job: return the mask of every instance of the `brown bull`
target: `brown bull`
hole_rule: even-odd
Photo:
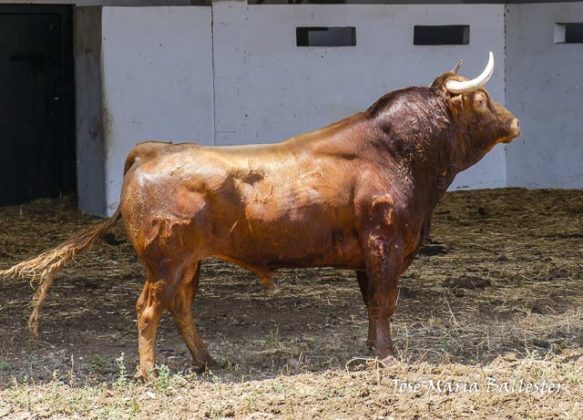
[[[366,110],[321,129],[292,138],[279,144],[229,147],[205,147],[189,144],[143,143],[133,149],[127,159],[120,206],[112,218],[75,236],[54,250],[6,270],[0,274],[34,276],[41,279],[29,325],[37,332],[39,309],[57,270],[75,255],[86,249],[121,217],[124,221],[128,236],[146,270],[145,286],[137,302],[140,365],[139,374],[145,377],[155,365],[155,338],[161,315],[166,308],[170,311],[196,365],[203,367],[213,362],[197,332],[192,313],[192,304],[198,287],[200,263],[204,258],[215,257],[238,264],[257,273],[265,287],[270,285],[272,273],[278,268],[331,266],[354,269],[368,312],[368,343],[386,363],[395,358],[388,321],[395,311],[399,277],[407,268],[416,254],[433,209],[457,173],[476,163],[499,142],[508,142],[519,134],[519,121],[502,106],[495,102],[483,88],[493,71],[493,59],[491,55],[488,66],[479,78],[468,80],[457,75],[457,69],[439,76],[429,87],[413,87],[388,93]]]

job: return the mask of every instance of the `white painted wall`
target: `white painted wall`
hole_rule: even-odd
[[[149,139],[171,140],[175,142],[194,141],[201,144],[212,144],[214,136],[213,127],[213,95],[211,17],[211,7],[145,7],[135,8],[103,7],[102,12],[102,83],[105,153],[105,181],[107,213],[111,215],[118,205],[125,159],[128,153],[137,142]]]
[[[218,145],[274,142],[302,132],[314,129],[366,108],[387,91],[408,86],[429,84],[433,78],[450,69],[461,57],[464,61],[463,75],[476,76],[486,64],[488,51],[493,50],[497,61],[496,71],[489,85],[489,91],[499,102],[504,102],[504,5],[278,5],[248,6],[245,2],[221,1],[213,5],[215,70],[216,126],[215,140]],[[481,163],[458,176],[452,187],[492,188],[505,186],[506,176],[505,152],[502,146],[498,146]],[[356,26],[356,47],[316,48],[296,47],[296,26]],[[413,28],[414,24],[471,24],[470,46],[413,46]]]
[[[582,164],[583,152],[583,45],[554,45],[554,22],[583,20],[583,4],[457,5],[287,5],[249,6],[244,2],[220,1],[209,7],[149,7],[131,8],[103,7],[101,21],[101,68],[102,116],[106,214],[111,214],[117,206],[125,157],[135,142],[154,138],[222,145],[276,142],[296,134],[314,129],[366,108],[387,91],[408,86],[429,84],[434,77],[451,68],[459,58],[464,59],[463,75],[473,76],[482,70],[489,50],[494,50],[497,70],[488,87],[492,95],[522,119],[523,136],[505,149],[499,145],[479,164],[458,176],[452,188],[485,188],[510,186],[583,188]],[[309,48],[296,46],[295,30],[297,26],[329,26],[356,26],[357,47]],[[412,46],[414,24],[471,24],[470,46]],[[96,193],[81,190],[84,180],[80,179],[80,204],[84,195]],[[104,211],[96,208],[83,210],[99,214]],[[77,62],[95,68],[95,61],[85,62]],[[78,91],[77,95],[87,95],[90,90]],[[92,129],[85,119],[84,130]],[[91,151],[85,148],[84,160]]]
[[[554,44],[554,25],[558,22],[583,22],[583,3],[517,4],[507,6],[507,82],[506,93],[508,106],[522,121],[522,135],[509,146],[507,156],[508,185],[533,188],[549,187],[556,188],[583,188],[583,44]]]

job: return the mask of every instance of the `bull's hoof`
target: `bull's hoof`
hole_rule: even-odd
[[[391,354],[381,359],[379,359],[379,364],[381,367],[388,368],[394,366],[398,361],[398,360],[395,356]]]
[[[140,370],[137,371],[133,378],[135,382],[141,383],[145,383],[150,379],[151,375],[148,375],[148,373],[143,372]]]
[[[203,363],[196,363],[194,368],[195,372],[199,373],[200,374],[204,373],[210,370],[222,369],[226,366],[226,362],[218,362],[214,359],[210,357],[208,357],[208,359]]]
[[[266,288],[264,289],[266,294],[270,296],[273,296],[279,294],[281,290],[278,286],[274,285],[270,286],[272,287]]]
[[[138,366],[136,374],[134,376],[134,381],[140,382],[143,383],[147,382],[150,380],[159,376],[159,373],[157,367],[142,368],[141,366]]]

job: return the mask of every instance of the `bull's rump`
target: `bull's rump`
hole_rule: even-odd
[[[252,266],[271,268],[284,267],[323,266],[361,267],[362,262],[357,219],[354,203],[354,170],[338,167],[344,165],[332,158],[286,151],[283,147],[261,146],[250,148],[213,148],[193,146],[173,153],[165,153],[148,160],[127,174],[122,195],[122,213],[128,233],[138,253],[142,254],[150,247],[165,247],[166,254],[179,255],[188,251],[197,259],[213,256],[246,263]]]

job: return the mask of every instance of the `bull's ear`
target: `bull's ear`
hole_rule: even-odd
[[[463,63],[463,60],[460,59],[457,63],[450,71],[450,73],[458,74],[461,67]]]
[[[452,112],[457,115],[458,114],[462,112],[463,108],[463,95],[459,94],[459,95],[452,96],[450,99],[450,107]]]
[[[448,78],[452,77],[451,73],[448,72],[441,75],[434,79],[430,86],[433,89],[441,91],[446,94],[447,94],[447,90],[445,87],[445,83]]]

